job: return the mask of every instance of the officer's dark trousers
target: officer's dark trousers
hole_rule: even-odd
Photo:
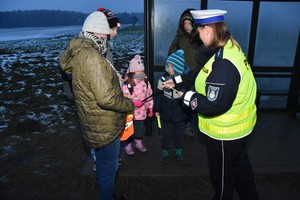
[[[233,200],[233,195],[235,189],[239,195],[241,200],[258,200],[258,194],[255,185],[253,171],[247,155],[246,149],[247,137],[231,141],[221,141],[206,137],[207,152],[208,158],[208,162],[212,184],[214,188],[216,193],[213,199],[216,200]]]

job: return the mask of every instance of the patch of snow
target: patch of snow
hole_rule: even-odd
[[[59,36],[71,34],[69,35],[74,35],[78,34],[81,30],[82,26],[65,26],[61,27],[31,27],[13,28],[5,29],[1,28],[0,31],[0,41],[5,41],[22,40],[38,38],[58,37]]]
[[[42,92],[42,90],[41,89],[37,89],[35,92],[36,97],[37,96],[41,94]]]
[[[4,146],[3,148],[3,152],[1,156],[0,154],[0,159],[3,159],[9,155],[15,152],[15,148],[13,146],[7,145],[9,146]]]

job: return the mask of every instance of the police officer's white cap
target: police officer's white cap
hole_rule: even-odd
[[[194,19],[194,24],[197,25],[204,25],[211,24],[224,21],[224,16],[227,12],[228,11],[217,9],[209,9],[207,10],[194,10],[190,11]]]

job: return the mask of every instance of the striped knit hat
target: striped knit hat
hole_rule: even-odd
[[[118,18],[112,11],[105,8],[98,8],[97,11],[99,11],[103,13],[104,13],[107,18],[107,20],[109,24],[110,28],[112,28],[116,27],[120,28],[121,26],[120,22]]]
[[[182,74],[187,67],[186,63],[185,62],[184,55],[184,51],[181,49],[180,49],[173,53],[167,58],[166,63],[171,63],[175,72],[175,74]],[[168,67],[166,64],[165,69],[168,73]]]

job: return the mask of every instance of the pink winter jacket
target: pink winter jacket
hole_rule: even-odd
[[[129,88],[128,90],[128,85],[126,84],[123,85],[123,93],[127,95],[129,95],[131,96],[132,100],[138,100],[142,101],[148,97],[152,95],[153,92],[149,80],[147,84],[144,80],[137,79],[134,79],[136,85],[134,86],[133,93],[130,95],[130,93]],[[134,115],[134,120],[145,120],[147,117],[147,110],[149,109],[153,109],[153,99],[151,96],[150,98],[146,100],[144,105],[139,108],[136,108],[135,106]]]

